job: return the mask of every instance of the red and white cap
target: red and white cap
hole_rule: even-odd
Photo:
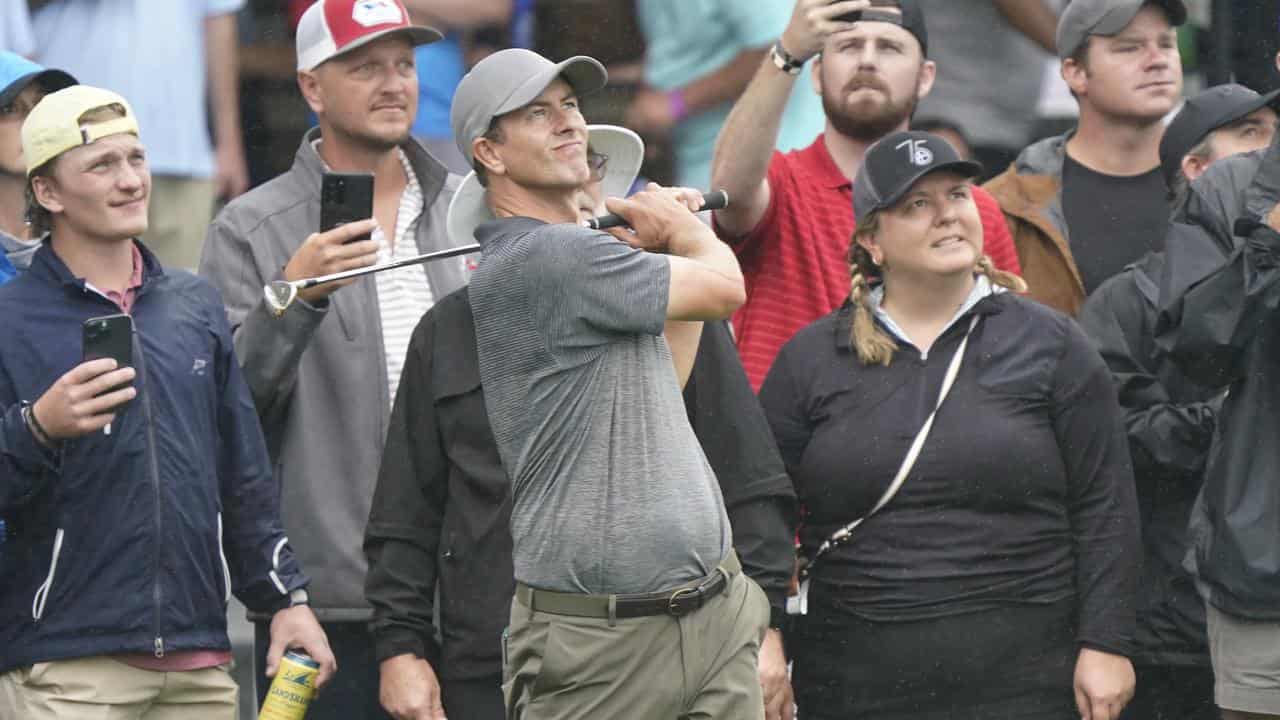
[[[318,0],[305,11],[299,23],[296,36],[297,67],[298,71],[311,71],[324,62],[387,35],[398,33],[404,33],[416,47],[440,40],[442,35],[434,29],[410,23],[408,13],[400,0]]]

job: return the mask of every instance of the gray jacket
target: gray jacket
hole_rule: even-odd
[[[367,565],[361,544],[369,513],[391,409],[375,279],[369,275],[331,295],[329,301],[314,307],[298,300],[279,318],[274,318],[264,303],[263,284],[280,277],[287,262],[309,234],[318,231],[323,163],[312,144],[320,132],[315,128],[304,137],[291,170],[231,202],[212,222],[199,269],[223,294],[235,335],[236,350],[263,424],[277,479],[282,483],[281,509],[284,525],[300,563],[312,578],[311,603],[322,621],[365,621],[372,615],[363,591]],[[423,191],[425,209],[415,239],[421,253],[466,244],[470,238],[455,242],[446,236],[446,211],[459,182],[415,140],[403,145]],[[441,298],[466,284],[462,261],[432,263],[425,267],[435,298]]]
[[[36,252],[42,243],[38,240],[32,241],[20,239],[0,230],[0,250],[17,270],[22,271],[28,269]]]

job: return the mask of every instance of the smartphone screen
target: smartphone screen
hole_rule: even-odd
[[[325,172],[322,179],[320,231],[324,232],[347,223],[371,218],[373,214],[373,175],[369,173],[341,173]],[[369,235],[365,234],[348,241],[353,242],[369,239]]]
[[[108,316],[91,318],[83,322],[82,330],[82,358],[84,362],[104,358],[111,358],[116,360],[118,368],[133,366],[133,321],[129,315],[117,314]],[[127,385],[122,385],[105,392],[110,392]]]

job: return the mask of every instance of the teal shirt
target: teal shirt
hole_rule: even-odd
[[[742,51],[771,47],[786,27],[795,4],[791,0],[637,0],[637,15],[648,46],[645,63],[646,82],[654,88],[665,91],[682,87],[723,67]],[[732,107],[732,101],[689,117],[678,125],[673,134],[676,153],[677,180],[681,185],[706,189],[710,182],[710,170],[715,141]],[[813,91],[807,67],[798,79],[783,117],[776,148],[784,151],[808,146],[823,129],[824,117],[820,97]]]

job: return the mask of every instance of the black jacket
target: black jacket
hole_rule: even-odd
[[[1280,308],[1280,233],[1256,223],[1225,265],[1182,292],[1162,296],[1158,341],[1191,380],[1211,387],[1230,386],[1219,420],[1219,433],[1210,455],[1203,492],[1192,517],[1193,563],[1208,601],[1230,614],[1258,620],[1280,620],[1280,503],[1280,446],[1274,441],[1280,426],[1275,410],[1280,379],[1280,325],[1275,311]]]
[[[1218,433],[1208,461],[1204,489],[1192,517],[1191,532],[1194,554],[1189,558],[1208,601],[1229,614],[1260,620],[1280,620],[1280,447],[1274,440],[1280,428],[1276,407],[1280,377],[1280,251],[1280,234],[1259,222],[1280,198],[1280,142],[1263,152],[1221,161],[1196,182],[1226,197],[1222,211],[1196,224],[1222,243],[1225,232],[1234,231],[1237,246],[1226,263],[1183,290],[1161,288],[1161,313],[1157,329],[1158,343],[1192,380],[1208,387],[1228,387],[1229,391],[1218,420]]]
[[[1131,654],[1141,545],[1131,467],[1113,385],[1100,357],[1074,321],[1048,307],[1009,292],[985,297],[940,335],[926,354],[902,342],[890,366],[861,364],[849,342],[850,304],[804,328],[784,346],[761,389],[760,399],[805,512],[801,543],[811,552],[832,532],[868,512],[892,480],[917,433],[934,406],[948,366],[973,316],[980,318],[970,338],[964,362],[905,483],[891,501],[816,565],[811,579],[824,587],[836,610],[875,622],[904,622],[1001,609],[1013,605],[1075,601],[1078,642],[1118,654]]]
[[[1155,334],[1160,284],[1166,270],[1166,255],[1170,256],[1169,272],[1198,264],[1220,264],[1225,257],[1215,245],[1182,225],[1167,239],[1165,252],[1150,254],[1100,286],[1082,307],[1079,322],[1096,344],[1112,374],[1124,418],[1133,463],[1142,525],[1145,560],[1137,629],[1137,661],[1142,664],[1207,666],[1209,662],[1203,603],[1196,590],[1193,576],[1181,566],[1188,547],[1186,526],[1201,485],[1222,394],[1194,384],[1156,348]]]
[[[439,301],[414,331],[395,404],[365,540],[370,566],[365,593],[375,612],[371,625],[379,661],[405,652],[427,658],[441,675],[457,679],[491,677],[501,673],[500,634],[507,623],[514,586],[509,528],[511,501],[508,482],[489,426],[479,374],[473,316],[466,288]],[[691,423],[720,482],[734,533],[735,545],[747,573],[763,587],[780,613],[794,561],[793,545],[795,497],[761,411],[742,369],[726,324],[707,323],[685,396]],[[433,592],[439,586],[440,644],[435,639]]]

